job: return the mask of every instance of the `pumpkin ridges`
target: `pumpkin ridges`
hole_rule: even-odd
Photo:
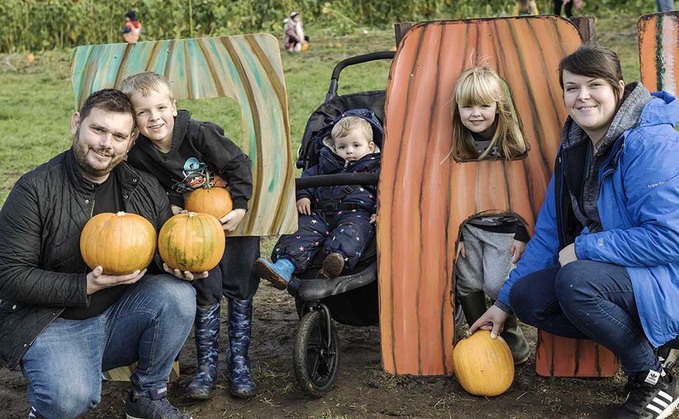
[[[184,271],[199,272],[208,271],[214,268],[222,258],[225,247],[225,240],[221,223],[213,216],[203,213],[190,213],[178,214],[169,219],[161,229],[159,236],[159,250],[164,261],[170,268]]]
[[[190,212],[205,213],[212,215],[218,219],[220,219],[230,212],[233,208],[233,204],[231,196],[227,189],[219,187],[212,187],[210,188],[202,188],[196,189],[190,193],[185,202],[185,209]]]
[[[102,265],[105,274],[123,275],[146,268],[151,262],[155,253],[156,239],[155,229],[149,221],[137,214],[121,212],[115,213],[100,213],[91,218],[86,224],[81,232],[80,243],[81,254],[86,264],[92,269]]]
[[[496,396],[502,394],[511,386],[514,376],[514,365],[511,351],[505,341],[499,336],[494,339],[490,337],[490,331],[484,330],[479,330],[470,337],[460,340],[453,350],[453,358],[456,377],[463,388],[472,395],[485,396]]]

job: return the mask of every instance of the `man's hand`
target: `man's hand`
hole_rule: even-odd
[[[136,271],[130,274],[124,275],[111,275],[103,274],[103,269],[101,266],[97,266],[93,271],[87,274],[87,295],[93,294],[101,290],[119,285],[128,285],[137,282],[146,273],[146,269]]]
[[[219,220],[222,224],[223,229],[226,231],[234,231],[246,214],[246,209],[239,208],[231,211]]]
[[[491,337],[496,338],[502,332],[504,324],[510,316],[510,314],[501,309],[497,306],[493,305],[475,322],[469,327],[468,336],[478,329],[491,330]]]
[[[572,243],[562,249],[559,253],[559,262],[562,267],[574,261],[578,260],[575,252],[574,243]]]
[[[182,271],[178,269],[174,269],[170,268],[167,264],[163,263],[163,269],[168,273],[180,279],[191,282],[198,279],[202,279],[207,278],[208,272],[206,271],[198,273],[195,273],[187,271]]]
[[[310,215],[311,215],[311,202],[309,198],[300,198],[296,203],[296,207],[299,214]]]

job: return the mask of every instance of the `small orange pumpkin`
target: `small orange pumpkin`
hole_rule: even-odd
[[[211,187],[209,188],[200,188],[196,189],[190,193],[185,202],[185,209],[190,212],[205,213],[212,215],[218,219],[220,219],[230,212],[233,208],[233,202],[230,194],[227,189],[219,187]]]
[[[514,377],[514,364],[510,348],[502,337],[491,338],[489,330],[479,330],[469,337],[463,339],[454,347],[453,358],[456,378],[464,390],[473,395],[480,396],[496,396],[505,392],[512,384]]]
[[[208,271],[216,267],[223,255],[226,243],[223,229],[221,224],[214,216],[204,213],[189,212],[177,214],[167,220],[160,230],[158,241],[158,248],[161,257],[170,268],[183,271],[196,272]]]
[[[156,231],[152,224],[141,215],[122,212],[114,213],[100,213],[91,218],[86,224],[81,232],[80,243],[81,254],[86,264],[92,269],[102,265],[105,274],[124,275],[146,268],[151,262],[156,248]]]

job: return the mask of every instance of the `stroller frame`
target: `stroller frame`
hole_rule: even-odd
[[[341,356],[338,333],[334,321],[353,326],[366,326],[378,324],[379,315],[378,308],[376,243],[375,238],[352,272],[332,279],[317,278],[324,254],[320,252],[306,271],[302,275],[294,276],[288,286],[288,292],[294,297],[300,321],[295,332],[293,359],[294,374],[300,387],[308,396],[319,397],[331,390],[336,383]],[[345,111],[356,108],[367,108],[374,112],[380,121],[384,121],[384,110],[385,90],[356,93],[341,96],[337,94],[340,74],[346,67],[376,60],[393,59],[395,51],[380,51],[348,58],[338,63],[333,70],[329,87],[324,101],[309,118],[303,136],[296,167],[305,169],[316,164],[316,150],[311,144],[320,130]],[[352,173],[348,174],[324,175],[296,179],[297,189],[334,185],[377,184],[377,174]]]

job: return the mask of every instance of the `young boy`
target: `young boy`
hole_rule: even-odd
[[[297,191],[297,209],[299,213],[298,231],[294,234],[281,236],[272,253],[273,263],[261,257],[255,263],[255,271],[261,277],[271,282],[277,289],[285,289],[290,281],[293,273],[303,273],[321,248],[326,255],[320,273],[329,278],[338,277],[345,268],[351,271],[375,234],[376,185],[338,185]],[[382,126],[372,111],[364,109],[357,109],[345,113],[335,120],[329,141],[325,141],[320,153],[319,164],[304,171],[301,177],[328,174],[359,172],[379,173],[380,161],[379,146],[383,136]]]
[[[228,185],[233,201],[233,210],[220,219],[225,231],[233,231],[244,217],[252,191],[251,161],[234,142],[225,136],[221,127],[212,123],[192,120],[188,111],[178,110],[168,82],[161,76],[152,72],[144,72],[129,77],[122,82],[121,90],[127,94],[135,109],[136,123],[140,133],[128,156],[128,162],[153,174],[167,191],[174,213],[180,212],[183,207],[184,196],[208,178],[214,182]],[[184,394],[191,399],[208,399],[217,377],[221,295],[228,299],[229,356],[227,368],[231,384],[230,391],[233,396],[242,398],[254,396],[256,388],[250,373],[248,352],[251,333],[252,298],[258,287],[259,278],[251,273],[253,261],[259,257],[259,237],[229,237],[227,249],[219,265],[209,273],[208,277],[194,282],[198,306],[195,321],[195,337],[199,370]]]

